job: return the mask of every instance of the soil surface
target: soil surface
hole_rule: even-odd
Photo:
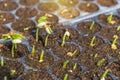
[[[103,6],[109,7],[112,6],[116,5],[118,3],[117,0],[107,0],[101,1],[103,0],[97,0],[97,3]]]
[[[68,6],[75,6],[78,2],[78,0],[60,0],[58,1],[61,5]]]
[[[86,3],[88,2],[84,3],[80,3],[78,6],[79,9],[84,12],[91,12],[89,13],[94,12],[99,10],[99,8],[96,4],[92,3],[88,3],[90,2]],[[89,4],[89,7],[88,5]]]
[[[19,3],[26,6],[29,6],[37,4],[39,1],[40,0],[19,0]]]

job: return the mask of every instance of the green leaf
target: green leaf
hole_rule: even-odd
[[[47,21],[48,17],[46,16],[41,16],[43,17],[39,17],[38,22],[38,24],[42,22],[43,22]]]

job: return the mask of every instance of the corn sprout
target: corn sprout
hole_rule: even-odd
[[[96,65],[99,66],[105,61],[105,58],[103,58],[99,60]]]
[[[66,67],[69,62],[69,60],[66,60],[63,64],[62,68],[66,68]]]
[[[45,40],[44,46],[48,46],[47,45],[49,34],[47,34]]]
[[[40,55],[40,59],[39,62],[43,62],[44,51],[43,49]]]
[[[32,54],[32,58],[34,56],[35,52],[35,45],[33,45],[32,48],[32,53],[31,51]]]
[[[95,22],[93,21],[91,24],[89,29],[92,30],[94,26]]]
[[[0,60],[1,67],[5,66],[4,65],[4,58],[2,56]]]
[[[109,71],[109,69],[107,69],[107,71],[106,69],[102,75],[100,80],[105,80],[105,78]]]
[[[68,74],[65,74],[64,79],[62,80],[67,80],[68,78]]]
[[[90,43],[90,46],[94,46],[95,45],[94,42],[96,38],[96,36],[93,36]]]
[[[116,35],[113,36],[114,40],[112,41],[111,48],[113,49],[117,49],[116,43],[118,39],[118,36]]]
[[[73,69],[74,71],[77,67],[77,63],[75,63],[73,67]]]

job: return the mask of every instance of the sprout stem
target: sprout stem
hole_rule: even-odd
[[[117,32],[118,31],[120,30],[120,24],[117,28]]]
[[[67,80],[68,78],[68,74],[65,74],[64,79],[62,80]]]
[[[32,54],[32,58],[34,56],[35,52],[35,45],[33,45],[32,48],[32,53],[31,51]]]
[[[109,16],[107,18],[108,23],[111,23],[113,15],[112,11]]]
[[[105,61],[105,58],[103,58],[99,60],[96,65],[99,66]]]
[[[14,75],[16,71],[14,70],[10,70],[10,75],[13,76],[14,76]]]
[[[4,66],[4,59],[5,58],[1,57],[1,62],[0,60],[1,66]]]
[[[94,43],[96,36],[93,36],[92,40],[91,38],[90,46],[94,46],[95,44]]]
[[[48,46],[47,45],[49,34],[47,34],[45,40],[44,46]]]
[[[105,78],[109,71],[109,69],[108,69],[104,71],[103,75],[102,75],[100,80],[104,80],[104,78]]]
[[[4,76],[4,80],[8,80],[7,76]]]
[[[116,45],[115,45],[117,41],[118,37],[119,36],[115,35],[113,37],[114,39],[111,45],[112,50],[113,49],[117,49]]]
[[[40,29],[36,28],[36,42],[38,42],[38,34],[39,30]]]
[[[69,62],[69,60],[67,60],[63,63],[63,67],[61,68],[66,68],[66,67]]]
[[[14,59],[14,55],[15,45],[17,44],[13,43],[12,44],[12,56]]]
[[[39,62],[43,62],[44,50],[42,50],[40,57],[40,58]]]
[[[93,21],[91,24],[89,29],[92,30],[94,26],[95,22]]]
[[[73,69],[74,71],[77,67],[77,63],[75,63],[73,67]]]

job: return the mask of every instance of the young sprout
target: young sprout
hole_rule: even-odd
[[[4,76],[4,80],[8,80],[7,76]]]
[[[94,56],[94,58],[97,58],[98,57],[98,53],[97,52]]]
[[[112,21],[113,13],[111,12],[109,16],[107,18],[107,22],[111,24],[114,24],[115,22],[116,21]]]
[[[72,52],[68,52],[67,55],[71,57],[75,55],[77,53],[77,49]]]
[[[111,48],[113,49],[117,49],[116,43],[118,39],[118,36],[116,35],[113,36],[114,40],[112,41]]]
[[[37,27],[36,30],[36,41],[38,41],[38,34],[39,28],[45,28],[46,32],[49,34],[51,34],[53,32],[51,28],[50,29],[50,25],[47,24],[51,22],[47,21],[47,20],[49,16],[43,16],[39,18],[38,21]]]
[[[62,42],[61,46],[63,47],[65,44],[65,40],[68,36],[69,39],[70,33],[66,28],[66,30],[62,38]]]
[[[10,75],[13,76],[14,76],[14,75],[16,71],[12,69],[10,71]]]
[[[95,22],[93,20],[92,22],[89,29],[92,30],[94,26]]]
[[[102,75],[100,80],[105,80],[105,78],[109,71],[109,69],[106,69]]]
[[[99,60],[96,65],[99,67],[105,60],[105,58],[103,58]]]
[[[75,63],[73,67],[73,69],[74,71],[77,67],[77,63]]]
[[[0,60],[1,67],[5,66],[4,65],[4,58],[2,56]]]
[[[42,50],[40,57],[40,58],[39,62],[43,62],[44,50]]]
[[[45,40],[44,46],[48,46],[47,45],[49,34],[47,34]]]
[[[67,80],[68,78],[68,74],[65,74],[64,79],[62,80]]]
[[[35,53],[35,45],[33,45],[32,48],[32,53],[31,51],[32,57],[33,57]]]
[[[118,31],[120,30],[120,24],[117,28],[117,32]]]
[[[3,41],[6,41],[10,39],[11,41],[12,39],[12,47],[11,54],[12,52],[12,57],[14,57],[14,50],[17,46],[17,44],[21,43],[23,38],[25,38],[25,36],[21,35],[23,34],[11,32],[7,34],[3,34],[3,38],[4,36]]]
[[[93,36],[91,40],[90,45],[91,46],[93,47],[95,44],[94,43],[96,36]]]
[[[69,62],[69,60],[66,60],[63,64],[62,68],[66,68],[66,67]]]
[[[91,4],[89,2],[85,5],[88,7],[90,7]]]

